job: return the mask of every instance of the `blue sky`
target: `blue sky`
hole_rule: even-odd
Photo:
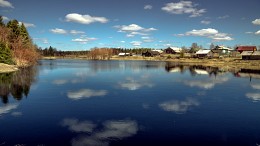
[[[94,47],[111,47],[136,48],[145,47],[162,49],[171,46],[175,46],[179,47],[183,46],[190,47],[193,41],[208,49],[210,44],[231,46],[238,45],[260,45],[260,0],[254,0],[247,1],[243,0],[193,0],[189,1],[171,0],[79,0],[75,1],[71,0],[0,0],[0,15],[4,16],[5,22],[12,19],[16,19],[25,24],[34,42],[39,46],[43,48],[52,46],[60,50],[88,50]]]

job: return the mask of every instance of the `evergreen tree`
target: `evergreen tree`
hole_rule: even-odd
[[[3,23],[3,18],[4,17],[0,16],[0,26],[5,26],[4,21]]]
[[[13,64],[14,64],[13,60],[12,59],[12,54],[10,48],[5,44],[1,42],[0,43],[0,63]]]
[[[24,45],[30,45],[31,44],[31,40],[28,32],[26,28],[23,23],[22,23],[20,27],[19,28],[20,32],[20,36],[22,36]]]
[[[10,28],[11,32],[9,35],[9,39],[11,43],[15,41],[15,39],[17,39],[19,37],[20,33],[19,22],[16,20],[12,20],[7,23],[7,28]]]
[[[210,49],[214,49],[215,47],[216,46],[212,43],[211,42]]]

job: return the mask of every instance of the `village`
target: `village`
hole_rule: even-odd
[[[240,58],[243,60],[260,60],[260,51],[257,51],[257,47],[255,46],[239,46],[234,49],[229,48],[224,46],[217,46],[212,49],[200,49],[196,51],[186,50],[176,47],[169,47],[163,50],[148,50],[144,52],[141,53],[143,54],[120,53],[117,55],[121,57],[128,56],[136,56],[151,57],[155,57],[159,56],[163,57],[164,56],[168,57],[168,59],[173,58],[195,58],[204,59],[223,58]]]

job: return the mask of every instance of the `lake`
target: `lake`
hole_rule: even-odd
[[[231,72],[216,68],[199,66],[187,66],[166,62],[140,61],[96,61],[74,60],[40,60],[39,65],[13,73],[5,74],[0,74],[0,146],[102,146],[123,146],[144,145],[183,146],[187,145],[210,146],[260,146],[260,71],[240,70]]]

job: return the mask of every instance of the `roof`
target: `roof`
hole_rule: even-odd
[[[260,55],[260,51],[255,51],[251,54],[254,55]]]
[[[256,47],[257,46],[240,46],[235,49],[238,51],[252,51],[257,50]]]
[[[200,50],[196,52],[196,55],[203,54],[207,54],[212,50]]]
[[[253,51],[244,51],[240,54],[243,56],[248,56],[252,55]]]
[[[227,50],[232,51],[233,49],[223,46],[216,46],[216,49],[221,50]]]
[[[156,51],[160,53],[164,53],[163,52],[162,50],[153,50],[151,51]]]

